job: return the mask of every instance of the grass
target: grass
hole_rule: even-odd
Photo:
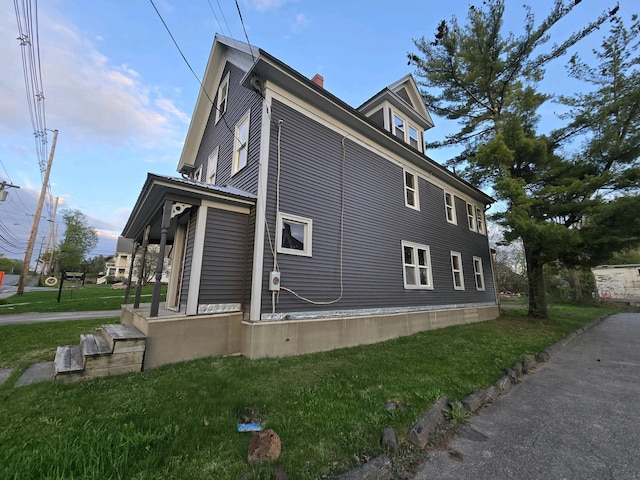
[[[10,378],[0,390],[0,478],[87,479],[236,479],[247,471],[253,480],[273,478],[271,466],[250,466],[245,459],[251,433],[237,433],[237,423],[245,420],[258,421],[277,432],[282,440],[282,455],[276,464],[297,480],[321,478],[349,470],[364,459],[381,454],[380,435],[384,427],[392,426],[402,439],[408,429],[441,394],[459,400],[476,389],[489,386],[523,354],[535,353],[579,327],[612,310],[557,306],[551,308],[551,321],[534,321],[516,309],[498,320],[437,330],[372,345],[282,359],[248,360],[242,357],[212,358],[170,365],[147,372],[68,385],[44,383],[14,389]],[[78,327],[47,324],[0,327],[0,363],[6,365],[20,361],[21,355],[36,358]],[[403,442],[402,452],[393,458],[396,463],[411,456],[411,448]],[[390,401],[400,406],[394,410],[384,408]],[[19,348],[8,345],[19,338]]]
[[[119,310],[124,301],[125,289],[113,289],[107,285],[88,285],[81,287],[71,284],[74,282],[67,282],[72,288],[62,290],[60,297],[60,302],[57,301],[59,290],[53,287],[49,290],[39,291],[29,291],[20,296],[14,295],[5,299],[0,299],[0,315],[5,314],[35,312],[65,312],[88,311]],[[142,287],[142,302],[150,302],[153,289],[152,284]],[[131,289],[129,304],[134,302],[135,289]],[[166,286],[163,285],[161,298],[164,300],[166,293]]]

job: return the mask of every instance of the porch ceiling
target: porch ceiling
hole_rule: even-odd
[[[160,241],[163,206],[166,200],[197,206],[201,205],[203,201],[210,201],[246,207],[255,205],[256,196],[232,187],[221,187],[181,178],[165,176],[148,173],[147,178],[123,231],[122,236],[142,243],[145,227],[151,226],[149,242],[156,243]],[[186,220],[184,213],[173,217],[167,234],[167,243],[172,245],[177,224]]]

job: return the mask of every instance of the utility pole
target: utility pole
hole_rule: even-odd
[[[47,259],[51,248],[51,258],[53,255],[53,250],[55,247],[55,238],[54,241],[54,245],[50,245],[53,238],[53,234],[55,226],[59,197],[55,197],[55,202],[52,219],[49,221],[51,222],[49,234],[44,255],[42,268],[40,274],[40,284],[42,284],[43,278],[45,274],[45,269],[47,265]],[[51,268],[50,261],[48,266]]]
[[[17,188],[19,189],[20,187],[16,185],[13,185],[4,181],[0,183],[0,201],[5,201],[8,194],[8,190],[5,189],[9,187],[13,188]]]
[[[29,266],[34,247],[42,209],[49,181],[50,172],[54,155],[58,132],[57,128],[54,132],[54,135],[47,165],[44,177],[40,196],[33,223],[22,268],[17,290],[17,295],[22,295],[24,291],[26,279],[28,274]]]

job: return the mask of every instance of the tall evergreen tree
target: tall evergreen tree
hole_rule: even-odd
[[[414,41],[421,55],[409,54],[409,62],[415,66],[425,101],[434,113],[459,122],[460,130],[442,140],[429,144],[431,148],[453,145],[463,146],[463,152],[449,162],[449,166],[462,166],[464,176],[477,185],[492,187],[497,198],[506,201],[507,209],[496,217],[506,227],[506,240],[518,238],[522,240],[526,258],[529,294],[529,316],[547,317],[543,265],[563,257],[570,259],[584,244],[580,227],[586,215],[603,202],[599,194],[602,187],[591,187],[593,171],[586,163],[567,160],[557,154],[557,139],[537,135],[535,130],[538,119],[537,110],[550,97],[537,92],[537,84],[543,77],[546,66],[596,29],[616,13],[617,7],[607,12],[568,37],[564,42],[545,49],[553,26],[572,11],[580,1],[567,3],[557,0],[548,16],[537,26],[531,10],[527,7],[523,34],[503,33],[504,0],[485,0],[482,8],[470,7],[466,25],[461,26],[455,17],[448,22],[442,21],[432,42],[423,38]]]

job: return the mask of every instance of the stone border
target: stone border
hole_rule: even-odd
[[[475,413],[486,404],[490,403],[506,393],[516,384],[521,382],[523,375],[532,373],[539,364],[547,362],[552,356],[571,342],[577,337],[605,320],[610,315],[605,315],[587,324],[547,347],[541,352],[535,355],[522,355],[520,361],[515,363],[511,368],[504,369],[505,374],[489,387],[472,392],[460,402],[449,403],[447,397],[441,396],[407,432],[407,440],[422,449],[427,445],[430,437],[444,423],[445,411],[461,407],[470,413]],[[330,477],[330,480],[392,480],[392,464],[390,459],[385,453],[341,475]],[[398,448],[397,435],[392,428],[386,427],[381,437],[381,445],[390,452],[396,452]]]

